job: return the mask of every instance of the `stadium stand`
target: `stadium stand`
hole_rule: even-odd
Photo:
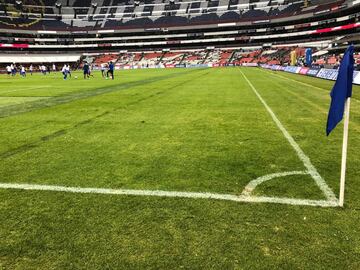
[[[132,67],[165,67],[206,65],[211,66],[268,64],[273,65],[288,65],[290,61],[290,51],[295,50],[301,66],[306,46],[313,48],[315,65],[336,66],[345,44],[354,43],[355,47],[359,47],[360,11],[360,1],[334,1],[330,0],[298,1],[294,0],[288,1],[213,0],[209,1],[171,0],[149,0],[139,1],[117,0],[63,0],[31,1],[0,1],[0,52],[7,54],[29,52],[35,54],[83,54],[83,59],[97,67],[104,63],[111,61],[115,62],[117,68]],[[14,58],[11,62],[20,62]]]
[[[244,0],[238,1],[231,0],[211,1],[202,0],[196,1],[165,1],[161,0],[147,1],[137,1],[133,2],[112,0],[108,1],[82,1],[71,0],[67,1],[57,1],[55,6],[54,1],[26,1],[21,5],[17,5],[15,1],[0,2],[0,26],[6,28],[15,28],[19,27],[37,30],[75,30],[115,29],[121,27],[132,28],[149,27],[166,27],[178,25],[192,25],[234,22],[259,22],[272,19],[276,21],[291,21],[300,18],[310,18],[317,14],[324,14],[327,10],[336,7],[341,10],[353,4],[348,0],[345,5],[342,1],[313,1],[312,8],[304,6],[302,1],[269,1],[261,2]],[[40,6],[39,2],[44,4]]]

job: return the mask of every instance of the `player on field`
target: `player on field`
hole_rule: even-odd
[[[114,65],[112,61],[110,61],[108,67],[108,68],[107,74],[108,78],[110,73],[112,80],[114,80]]]
[[[83,67],[83,71],[84,79],[88,79],[89,77],[89,66],[87,62],[85,60]]]
[[[26,77],[26,72],[25,67],[21,65],[20,68],[20,74],[22,77]]]
[[[92,71],[93,67],[90,63],[89,66],[89,72],[88,73],[89,77],[95,77],[92,75]]]
[[[7,67],[6,65],[6,70],[9,77],[12,73],[12,70],[10,65],[8,65]]]
[[[102,63],[101,66],[101,73],[103,78],[107,77],[106,76],[106,64]]]
[[[34,65],[30,64],[29,70],[31,77],[33,73],[33,66]]]
[[[12,76],[15,76],[16,74],[16,68],[15,64],[12,64],[10,65],[11,69]]]
[[[65,63],[61,71],[63,75],[63,79],[66,80],[68,75],[67,66]]]
[[[66,64],[66,70],[67,74],[71,79],[71,74],[70,65],[68,64]]]
[[[46,75],[47,69],[45,65],[43,64],[41,67],[41,71],[43,75]]]

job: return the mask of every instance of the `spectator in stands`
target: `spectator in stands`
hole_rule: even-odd
[[[110,73],[112,80],[114,80],[114,65],[112,61],[110,61],[108,67],[107,76],[108,78]]]

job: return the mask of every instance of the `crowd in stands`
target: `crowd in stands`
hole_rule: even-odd
[[[110,59],[115,62],[117,68],[122,68],[131,66],[135,66],[139,68],[164,67],[183,66],[205,65],[214,66],[232,66],[251,65],[255,66],[259,64],[280,65],[291,65],[290,52],[295,51],[297,60],[295,65],[301,66],[305,66],[305,48],[299,47],[281,47],[283,48],[260,49],[249,51],[245,51],[237,49],[209,49],[186,51],[145,52],[124,53],[108,55],[100,55],[95,57],[93,63],[95,67],[100,66],[101,63],[106,63]],[[340,53],[334,54],[326,51],[318,56],[314,57],[312,65],[323,67],[337,67],[340,60]],[[356,64],[360,66],[360,53],[354,55]],[[315,53],[318,51],[314,49],[313,52]]]
[[[109,63],[112,63],[112,69],[135,68],[150,68],[206,66],[216,67],[221,66],[257,66],[261,64],[276,65],[292,65],[290,58],[291,51],[296,53],[296,61],[295,65],[301,66],[305,66],[305,48],[283,47],[281,48],[260,49],[249,51],[245,51],[238,49],[211,49],[179,51],[172,51],[134,52],[114,53],[83,56],[81,63],[73,63],[70,69],[84,68],[84,63],[88,63],[90,71],[93,69],[105,71],[109,71]],[[59,71],[62,63],[52,64],[12,64],[4,65],[2,71],[8,72],[9,75],[13,75],[20,71],[24,71],[35,72],[40,71],[44,74]],[[341,53],[334,53],[324,50],[317,51],[313,49],[315,55],[313,59],[312,66],[331,68],[337,68],[341,58]],[[360,53],[355,53],[354,57],[357,67],[360,67]]]

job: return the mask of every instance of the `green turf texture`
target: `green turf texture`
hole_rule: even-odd
[[[109,188],[207,192],[239,195],[249,181],[267,174],[287,171],[304,170],[304,166],[242,76],[239,68],[207,69],[132,70],[116,72],[116,80],[103,80],[97,72],[94,79],[84,80],[80,78],[63,81],[60,74],[29,76],[25,79],[0,76],[0,166],[1,182]],[[360,87],[354,87],[351,112],[349,149],[345,208],[325,208],[258,203],[241,203],[200,199],[146,197],[75,194],[41,191],[0,190],[0,269],[300,269],[360,269],[360,179],[359,175]],[[330,90],[334,82],[297,75],[251,68],[241,68],[244,73],[307,155],[331,188],[338,194],[342,132],[341,125],[328,137],[324,136]],[[300,175],[274,179],[259,186],[255,191],[256,195],[311,199],[325,199],[310,176]]]

